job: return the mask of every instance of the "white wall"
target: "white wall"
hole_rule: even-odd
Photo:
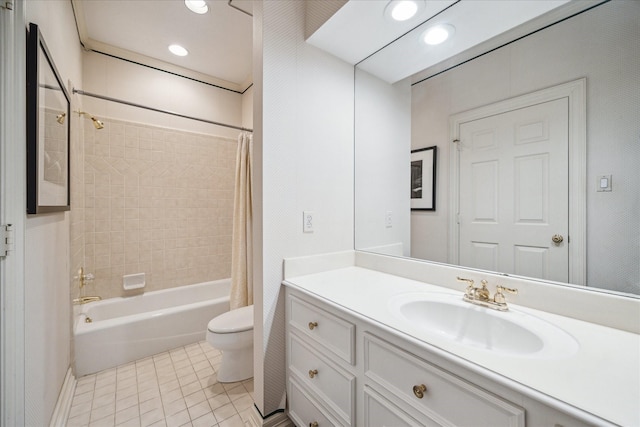
[[[283,258],[353,249],[353,67],[304,42],[305,2],[293,1],[254,2],[254,36],[256,45],[254,56],[255,106],[254,110],[255,134],[255,177],[256,194],[254,218],[256,228],[255,315],[257,320],[255,327],[255,402],[262,414],[267,415],[280,407],[285,385],[285,365],[284,310],[281,289]],[[302,213],[305,209],[315,212],[315,232],[302,233]]]
[[[355,214],[357,218],[355,226],[355,242],[358,249],[396,255],[410,256],[410,172],[411,128],[411,92],[410,81],[406,79],[391,85],[362,70],[356,70],[355,103],[355,132],[358,137],[355,146],[357,161],[355,167]],[[385,222],[388,212],[391,212],[392,226],[388,228]]]
[[[220,88],[94,52],[83,52],[83,64],[84,78],[83,87],[76,87],[85,91],[142,105],[203,119],[236,126],[243,126],[243,94]],[[82,96],[84,110],[99,118],[109,118],[219,136],[237,138],[239,131],[232,129],[116,103],[87,96]]]
[[[438,261],[447,262],[448,199],[449,153],[451,146],[449,135],[449,116],[459,112],[584,77],[587,81],[587,285],[622,291],[639,293],[638,266],[640,259],[640,226],[638,222],[640,174],[638,166],[640,159],[640,122],[638,118],[640,99],[640,86],[637,79],[640,74],[640,26],[640,2],[617,2],[608,3],[414,86],[412,93],[412,148],[437,143],[442,155],[438,162],[438,212],[412,214],[412,256]],[[596,192],[596,177],[601,174],[613,174],[613,193]]]
[[[70,212],[27,216],[25,252],[26,256],[25,291],[25,425],[40,426],[48,424],[70,362],[71,318],[69,248],[70,230]],[[63,0],[31,0],[26,2],[26,20],[38,25],[64,83],[70,80],[76,84],[82,83],[81,53],[70,2]]]

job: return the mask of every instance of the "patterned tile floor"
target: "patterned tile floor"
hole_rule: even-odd
[[[253,404],[253,379],[235,383],[218,383],[216,373],[221,360],[221,353],[203,341],[80,378],[77,383],[67,426],[72,427],[132,427],[162,426],[171,427],[187,426],[200,427],[244,427]]]

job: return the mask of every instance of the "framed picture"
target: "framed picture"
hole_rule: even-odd
[[[26,132],[27,142],[27,214],[34,214],[70,210],[70,191],[69,184],[70,168],[69,164],[70,156],[70,97],[57,70],[37,25],[30,23],[27,36],[27,126]]]
[[[437,146],[411,150],[411,210],[426,210],[435,211],[436,207],[436,176],[437,154]]]

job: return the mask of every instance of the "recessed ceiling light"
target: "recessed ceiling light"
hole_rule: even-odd
[[[416,15],[424,6],[424,0],[393,0],[385,7],[385,15],[395,21],[405,21],[410,19]]]
[[[172,54],[179,56],[184,56],[188,55],[188,51],[183,47],[179,45],[175,44],[171,44],[168,48]]]
[[[207,12],[208,11],[208,7],[205,0],[185,0],[185,4],[188,9],[195,13],[199,14],[203,14]]]
[[[429,45],[437,45],[442,43],[452,36],[455,32],[455,28],[449,24],[441,24],[429,28],[424,32],[421,38],[423,42]]]

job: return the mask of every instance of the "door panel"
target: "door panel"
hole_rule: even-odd
[[[568,281],[568,98],[561,99],[522,108],[460,124],[459,229],[459,264],[489,270],[559,281]],[[565,236],[564,242],[555,245],[550,238],[556,233]]]

